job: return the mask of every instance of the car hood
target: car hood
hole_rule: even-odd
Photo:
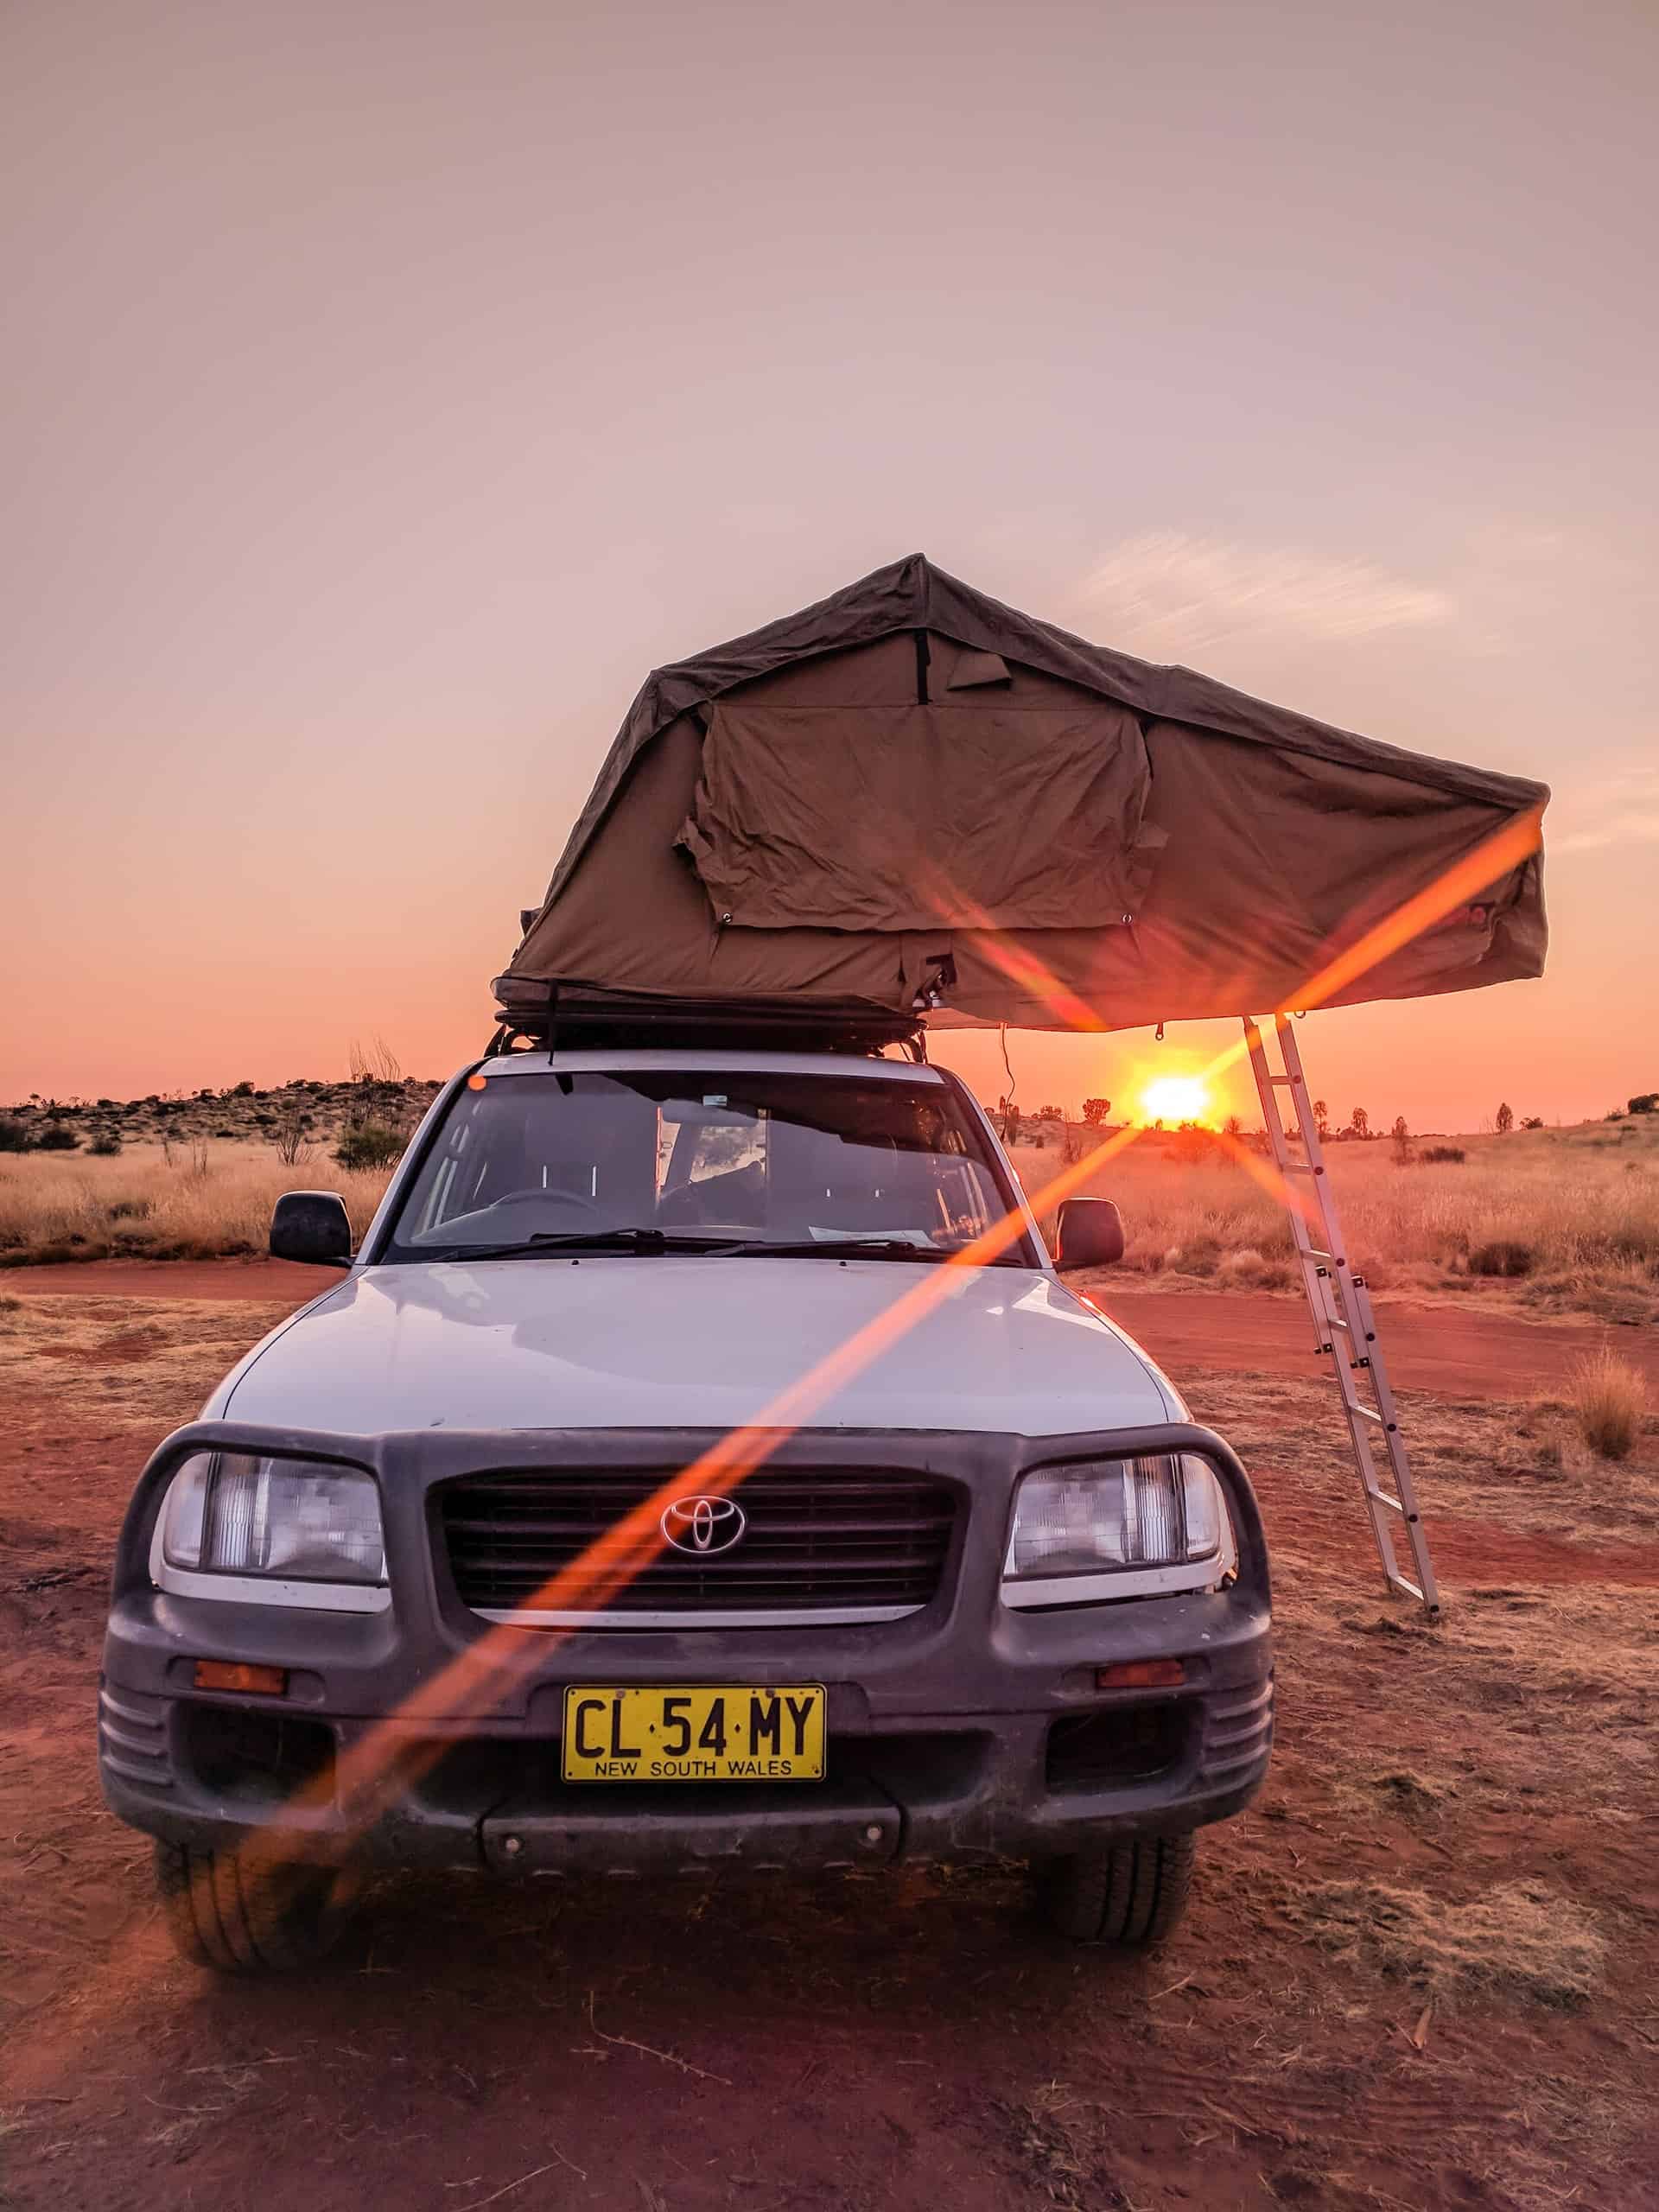
[[[270,1335],[226,1381],[205,1410],[208,1416],[358,1435],[426,1428],[725,1427],[759,1419],[813,1427],[940,1428],[1054,1434],[1184,1418],[1180,1400],[1132,1340],[1046,1272],[1014,1268],[951,1268],[884,1262],[625,1255],[391,1266],[359,1269]],[[780,1406],[782,1395],[817,1370],[816,1382]],[[900,1308],[912,1293],[929,1301],[918,1317]]]

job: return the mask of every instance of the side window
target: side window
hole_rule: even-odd
[[[981,1235],[1001,1211],[992,1205],[993,1195],[981,1171],[968,1160],[942,1160],[938,1164],[938,1195],[947,1229],[952,1236],[966,1239]]]
[[[753,1166],[765,1166],[766,1123],[764,1116],[682,1123],[674,1135],[662,1186],[671,1191]]]
[[[428,1234],[466,1210],[480,1176],[474,1141],[475,1114],[470,1102],[454,1117],[444,1147],[432,1170],[425,1202],[414,1224],[416,1234]]]

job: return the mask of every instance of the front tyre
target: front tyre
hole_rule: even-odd
[[[1172,1836],[1147,1835],[1126,1842],[1089,1847],[1077,1853],[1044,1863],[1037,1871],[1039,1900],[1045,1920],[1054,1931],[1071,1942],[1108,1944],[1124,1950],[1145,1950],[1160,1943],[1179,1921],[1186,1905],[1196,1854],[1194,1836],[1187,1834]]]
[[[273,1858],[263,1851],[211,1850],[157,1841],[155,1847],[156,1879],[168,1930],[178,1953],[188,1962],[228,1974],[252,1975],[295,1970],[315,1964],[330,1951],[349,1916],[355,1885],[340,1868]]]

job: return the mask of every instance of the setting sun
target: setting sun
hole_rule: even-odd
[[[1143,1116],[1147,1122],[1179,1122],[1205,1121],[1211,1116],[1211,1103],[1207,1088],[1201,1077],[1172,1075],[1158,1077],[1147,1085],[1141,1100]]]

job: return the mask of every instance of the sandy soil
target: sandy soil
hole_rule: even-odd
[[[155,1261],[114,1259],[15,1268],[0,1274],[0,1290],[35,1295],[113,1297],[145,1300],[205,1300],[215,1302],[251,1300],[280,1305],[286,1310],[340,1284],[341,1270],[275,1260],[227,1258],[205,1261]]]
[[[1170,1357],[1198,1414],[1230,1433],[1256,1473],[1277,1557],[1281,1730],[1273,1776],[1255,1811],[1206,1836],[1196,1908],[1166,1953],[1136,1965],[1055,1948],[1030,1924],[1018,1873],[935,1872],[730,1889],[385,1879],[337,1964],[313,1979],[260,1987],[214,1982],[171,1958],[149,1901],[145,1845],[101,1812],[92,1761],[92,1710],[110,1544],[141,1458],[283,1307],[223,1299],[56,1296],[37,1281],[0,1310],[0,2204],[76,2212],[160,2205],[334,2212],[370,2202],[450,2212],[628,2207],[630,2212],[875,2212],[906,2206],[1195,2208],[1639,2208],[1659,2205],[1659,1885],[1649,1847],[1656,1789],[1650,1703],[1659,1639],[1659,1435],[1620,1471],[1592,1469],[1535,1404],[1484,1399],[1470,1372],[1405,1403],[1451,1611],[1438,1630],[1378,1596],[1357,1498],[1316,1383]],[[1528,1400],[1548,1385],[1535,1348],[1543,1331],[1516,1325]]]

